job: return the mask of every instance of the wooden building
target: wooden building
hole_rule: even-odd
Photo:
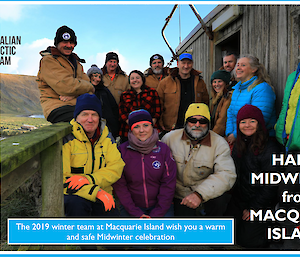
[[[206,25],[212,33],[214,39],[210,40],[200,23],[193,30],[181,43],[176,49],[176,53],[180,54],[185,51],[193,49],[194,68],[201,71],[207,86],[210,87],[210,77],[213,72],[222,66],[222,57],[226,51],[233,51],[240,55],[245,54],[250,54],[258,57],[260,61],[266,68],[269,74],[277,96],[277,110],[279,112],[284,91],[285,83],[288,75],[296,69],[299,62],[298,58],[300,54],[298,46],[300,42],[300,5],[219,5],[203,19]]]

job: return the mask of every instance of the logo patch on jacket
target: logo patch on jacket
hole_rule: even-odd
[[[161,163],[160,162],[156,160],[156,161],[153,162],[152,165],[154,169],[159,169],[161,167]]]

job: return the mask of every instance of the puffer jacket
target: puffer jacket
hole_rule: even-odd
[[[150,87],[156,89],[157,89],[159,82],[163,79],[169,75],[169,68],[165,67],[163,69],[163,74],[162,72],[161,76],[159,80],[153,72],[151,68],[149,68],[144,72],[146,79],[146,80],[145,84]]]
[[[116,182],[113,186],[114,190],[118,197],[120,202],[129,214],[135,217],[142,217],[143,211],[138,207],[147,208],[155,206],[150,213],[150,217],[163,217],[170,207],[174,196],[176,181],[176,164],[167,145],[158,141],[150,154],[142,154],[131,147],[127,141],[118,147],[125,162],[125,167],[121,179]]]
[[[237,171],[237,180],[235,185],[233,189],[233,197],[239,205],[241,209],[253,209],[255,210],[271,208],[275,206],[278,186],[276,185],[261,185],[257,183],[255,184],[251,184],[251,173],[259,174],[260,172],[266,173],[279,172],[279,166],[272,166],[272,153],[280,153],[280,148],[278,143],[272,140],[268,140],[265,147],[261,154],[255,155],[250,149],[250,144],[248,147],[248,151],[244,155],[240,156],[238,154],[236,144],[234,145],[232,156],[234,160]]]
[[[66,179],[74,175],[79,175],[87,178],[90,184],[85,185],[78,190],[72,190],[65,188],[64,190],[64,194],[74,194],[91,201],[95,202],[97,193],[100,188],[109,193],[112,194],[112,184],[116,182],[121,176],[124,165],[125,165],[115,143],[107,136],[109,132],[103,120],[101,122],[101,137],[92,145],[81,125],[73,119],[70,123],[73,126],[72,133],[64,137],[62,150],[63,156],[63,182],[65,183]]]
[[[39,71],[37,77],[38,86],[40,90],[40,99],[43,110],[44,116],[46,119],[53,110],[63,106],[69,105],[74,106],[76,105],[76,98],[66,102],[60,101],[59,96],[78,96],[85,93],[93,93],[93,87],[88,76],[84,73],[82,65],[79,62],[86,62],[80,58],[73,52],[69,58],[73,58],[77,68],[64,56],[60,52],[56,47],[48,47],[47,50],[40,52],[42,58],[40,61]]]
[[[289,75],[286,83],[283,100],[282,107],[276,126],[276,137],[279,142],[286,147],[286,151],[293,150],[299,151],[300,149],[300,98],[299,99],[300,91],[300,79],[299,81],[300,73],[300,64],[299,62],[297,70]],[[287,125],[289,127],[287,130]],[[287,135],[289,136],[287,140]]]
[[[225,135],[228,136],[233,133],[234,137],[237,138],[237,127],[236,120],[238,111],[246,104],[250,104],[256,106],[262,111],[266,125],[268,131],[270,136],[275,136],[274,125],[276,121],[276,117],[275,102],[276,96],[270,85],[265,82],[261,83],[257,85],[248,92],[248,87],[257,79],[256,75],[249,80],[243,83],[239,82],[233,88],[234,90],[232,96],[230,105],[227,111],[227,118]]]
[[[117,68],[117,72],[115,75],[114,79],[112,81],[111,79],[107,72],[105,68],[102,68],[103,74],[102,80],[103,80],[104,85],[108,88],[115,99],[117,104],[119,104],[120,100],[120,97],[122,93],[130,88],[128,77],[121,69]]]
[[[160,120],[160,125],[168,131],[172,130],[175,126],[178,118],[178,113],[180,105],[181,90],[181,86],[180,81],[177,76],[178,76],[178,68],[174,68],[170,70],[170,75],[161,81],[158,86],[157,91],[159,95],[162,107],[162,114]],[[204,103],[209,105],[209,97],[206,85],[201,76],[199,71],[192,69],[191,74],[194,78],[193,83],[195,95],[195,103]]]
[[[184,129],[177,129],[168,133],[162,138],[162,142],[166,143],[170,148],[177,165],[177,178],[175,198],[181,199],[194,192],[199,193],[202,197],[204,202],[222,195],[222,194],[231,189],[235,182],[236,178],[235,166],[230,154],[230,150],[228,144],[224,138],[212,131],[209,131],[208,135],[203,139],[197,145],[193,146],[191,142],[184,133]]]

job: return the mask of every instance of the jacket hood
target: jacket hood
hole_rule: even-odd
[[[174,77],[173,78],[173,79],[178,76],[179,72],[179,68],[177,67],[173,68],[171,68],[170,71],[170,76]],[[201,73],[203,72],[193,69],[192,67],[191,73],[190,71],[191,75],[196,76],[198,76],[202,78]]]
[[[51,46],[48,46],[47,49],[40,52],[40,55],[43,56],[51,55],[56,58],[56,57],[63,56],[59,50],[55,47]],[[79,56],[77,54],[73,53],[70,55],[73,56],[78,62],[82,63],[86,63],[87,62],[83,59],[79,58]]]

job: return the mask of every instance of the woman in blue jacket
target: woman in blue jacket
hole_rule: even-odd
[[[274,90],[271,85],[269,77],[264,66],[260,63],[258,58],[250,55],[246,55],[238,59],[238,60],[234,70],[235,76],[239,82],[233,87],[234,90],[232,96],[231,103],[227,111],[227,118],[225,135],[227,136],[227,140],[229,144],[233,144],[237,136],[236,118],[239,110],[246,104],[250,104],[256,106],[262,111],[266,126],[270,136],[275,136],[275,132],[273,128],[276,121],[275,102],[276,97]]]

